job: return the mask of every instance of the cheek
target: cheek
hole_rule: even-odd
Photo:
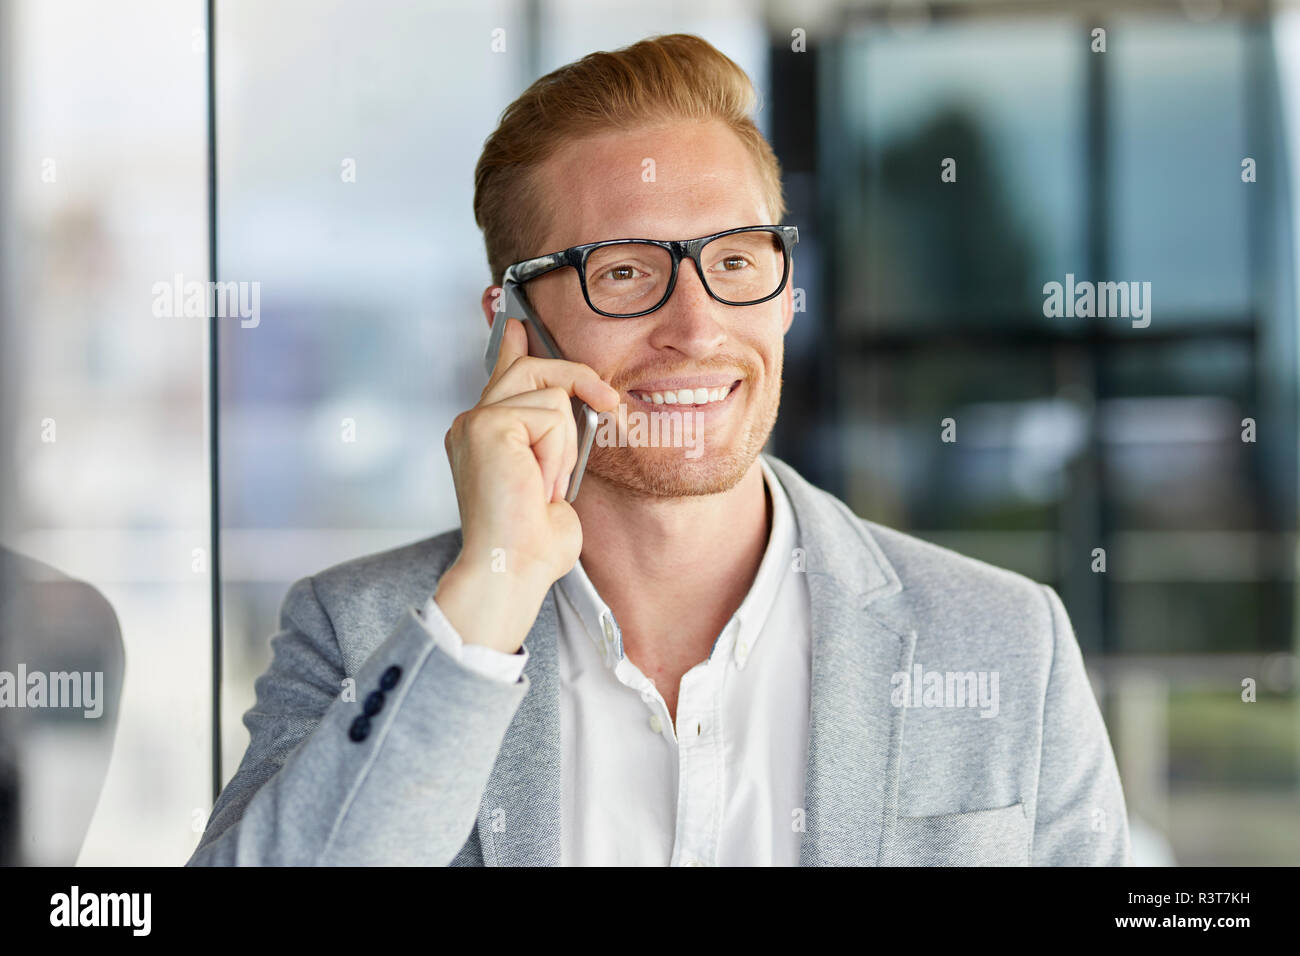
[[[647,361],[643,349],[641,332],[631,325],[591,315],[580,300],[579,306],[588,316],[576,319],[570,318],[565,328],[565,336],[560,345],[567,358],[591,367],[606,381],[621,389],[628,383],[622,380],[645,367]],[[574,312],[567,313],[572,317]]]
[[[775,374],[783,367],[784,337],[782,326],[782,316],[780,311],[774,311],[765,320],[762,336],[754,341],[751,346],[756,352],[763,364],[765,372],[769,375]]]
[[[590,319],[580,291],[576,287],[571,290],[558,273],[535,280],[528,292],[530,305],[566,359],[590,363],[586,356],[589,346],[588,342]],[[530,329],[530,341],[534,347],[532,355],[545,355],[534,332]]]

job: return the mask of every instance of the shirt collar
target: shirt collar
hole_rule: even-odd
[[[715,641],[710,656],[722,646],[731,648],[738,667],[743,667],[756,642],[789,569],[796,538],[793,512],[787,493],[763,456],[758,458],[772,502],[772,518],[768,543],[751,588],[732,618]],[[559,591],[577,613],[604,664],[612,669],[624,656],[622,635],[612,612],[596,591],[579,560],[571,571],[558,580]]]

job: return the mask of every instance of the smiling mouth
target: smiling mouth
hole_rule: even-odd
[[[672,390],[647,391],[643,390],[629,390],[629,394],[643,403],[680,409],[697,407],[704,408],[723,403],[735,392],[742,381],[738,379],[729,386],[710,388],[701,387]]]

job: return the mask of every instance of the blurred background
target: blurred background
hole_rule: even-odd
[[[825,2],[497,0],[460,4],[403,0],[215,0],[214,19],[198,0],[0,0],[0,542],[21,580],[0,598],[0,670],[55,648],[117,676],[118,703],[99,722],[0,709],[0,863],[183,864],[195,847],[217,788],[232,775],[249,741],[243,723],[288,584],[339,561],[423,538],[459,522],[442,440],[452,417],[478,399],[486,331],[477,302],[490,278],[471,208],[473,163],[503,108],[537,76],[585,54],[665,32],[697,32],[740,63],[763,94],[759,123],[782,161],[803,306],[787,339],[783,408],[769,450],[870,518],[1055,586],[1070,612],[1120,763],[1139,864],[1300,864],[1300,709],[1297,705],[1297,493],[1296,180],[1300,167],[1300,18],[1291,4],[1219,2]],[[1045,315],[1045,283],[1150,282],[1150,321]],[[259,284],[257,324],[158,307],[158,284],[208,280],[213,259],[219,280]],[[76,606],[77,629],[29,609]]]

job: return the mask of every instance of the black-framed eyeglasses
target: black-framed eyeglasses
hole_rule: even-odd
[[[650,314],[667,302],[674,290],[682,258],[692,259],[708,295],[723,304],[737,306],[755,305],[777,296],[784,288],[790,275],[793,246],[798,242],[798,228],[787,224],[741,227],[690,240],[616,239],[584,244],[512,264],[506,269],[502,283],[521,283],[569,265],[577,270],[585,300],[594,313],[613,318],[630,318]]]

